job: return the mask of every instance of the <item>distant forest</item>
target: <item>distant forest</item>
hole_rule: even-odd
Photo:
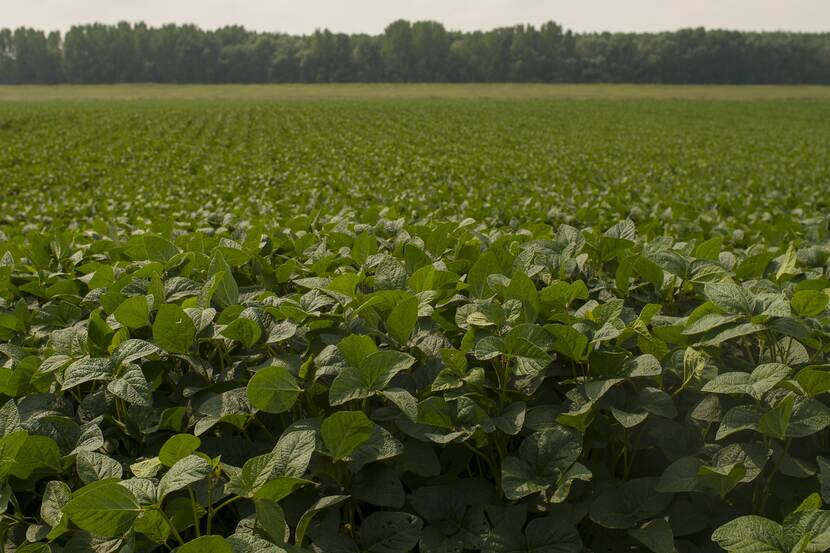
[[[156,28],[140,23],[74,25],[66,34],[24,28],[0,30],[0,83],[110,83],[149,82],[174,83],[486,82],[729,83],[830,83],[830,33],[744,32],[698,28],[659,33],[574,33],[551,21],[538,27],[522,25],[475,32],[448,31],[442,24],[431,21],[409,22],[401,19],[388,25],[382,35],[332,33],[325,29],[306,36],[255,32],[236,25],[208,31],[193,25],[166,25]]]

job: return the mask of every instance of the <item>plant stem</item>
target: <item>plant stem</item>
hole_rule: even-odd
[[[184,545],[184,541],[181,536],[176,529],[171,520],[161,507],[161,505],[158,505],[158,510],[162,517],[169,526],[174,537],[180,545]]]
[[[223,502],[215,509],[209,514],[207,523],[208,535],[212,526],[212,521],[219,511],[225,507],[239,500],[244,499],[240,496],[233,496]]]
[[[196,500],[195,495],[192,489],[192,485],[187,487],[191,503],[194,525],[197,537],[201,537],[200,520],[197,510],[197,504]]]

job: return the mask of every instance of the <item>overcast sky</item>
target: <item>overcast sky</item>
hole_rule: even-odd
[[[380,33],[387,23],[398,18],[439,20],[452,30],[486,29],[520,23],[539,24],[548,20],[554,20],[575,31],[657,31],[699,26],[747,30],[830,31],[830,0],[0,0],[0,27],[28,26],[37,28],[67,30],[72,24],[92,22],[144,21],[151,25],[191,22],[208,29],[230,24],[241,24],[251,29],[302,34],[324,27],[339,32]]]

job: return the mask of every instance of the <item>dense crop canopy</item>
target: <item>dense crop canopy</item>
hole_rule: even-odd
[[[819,196],[790,217],[782,216],[795,181],[758,193],[750,183],[734,192],[751,204],[721,203],[713,214],[698,210],[727,189],[705,188],[719,169],[698,166],[686,200],[666,195],[667,186],[579,188],[566,198],[561,188],[530,184],[551,167],[535,141],[524,154],[531,162],[510,186],[494,182],[517,169],[507,157],[485,155],[510,146],[510,137],[494,129],[480,137],[482,157],[423,158],[420,172],[399,175],[404,184],[471,174],[469,191],[458,181],[432,191],[395,182],[386,147],[358,154],[347,141],[289,117],[318,149],[326,136],[344,151],[315,158],[298,144],[282,152],[290,177],[275,168],[271,184],[232,178],[248,158],[267,164],[263,142],[249,138],[261,151],[211,147],[246,135],[223,136],[215,125],[202,156],[187,142],[175,153],[157,149],[167,131],[123,131],[151,166],[139,172],[132,159],[99,174],[115,153],[100,143],[100,159],[78,141],[84,129],[65,128],[64,147],[86,153],[65,175],[12,163],[15,153],[4,152],[3,178],[21,180],[3,194],[8,206],[0,244],[0,499],[3,537],[21,553],[100,551],[395,553],[643,551],[665,553],[822,551],[830,547],[830,401],[829,229]],[[221,125],[262,125],[238,107],[212,111]],[[170,107],[173,118],[152,123],[194,133],[195,113]],[[337,160],[346,163],[335,185],[355,184],[355,196],[327,202]],[[609,148],[583,175],[596,177],[624,162]],[[396,127],[417,133],[439,123],[406,114]],[[625,146],[639,155],[632,163],[667,171],[664,160],[645,161],[650,144]],[[395,145],[403,167],[417,157],[414,140]],[[73,112],[87,124],[104,116],[87,105]],[[82,195],[80,184],[92,178],[111,187]],[[30,203],[65,191],[72,204]],[[356,120],[381,107],[361,105],[346,109]],[[323,104],[292,108],[307,114],[343,108]],[[501,114],[478,107],[491,118],[477,126],[508,124]],[[806,161],[804,179],[820,180],[820,165]],[[524,116],[544,105],[502,105]],[[383,177],[398,201],[378,199]],[[754,175],[750,159],[725,161]],[[146,123],[124,106],[113,115]],[[498,173],[476,189],[477,171]],[[209,175],[216,180],[210,188],[188,188]],[[35,138],[26,137],[16,148],[34,148]],[[650,180],[683,180],[667,172]],[[308,188],[295,186],[305,170]],[[562,171],[593,162],[585,158]]]

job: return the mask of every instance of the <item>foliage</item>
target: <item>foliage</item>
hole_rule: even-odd
[[[828,40],[827,33],[747,32],[698,28],[658,33],[575,33],[550,20],[540,26],[524,25],[469,32],[449,31],[439,22],[398,20],[389,24],[381,35],[335,33],[325,28],[303,36],[249,31],[237,25],[206,31],[191,24],[150,27],[144,23],[92,24],[76,25],[64,34],[26,28],[0,29],[0,84],[164,82],[169,83],[407,82],[573,82],[789,84],[830,84],[830,63],[827,58]]]
[[[306,191],[263,181],[238,183],[247,158],[237,150],[183,144],[171,154],[158,153],[164,132],[123,131],[148,167],[101,165],[108,143],[73,144],[74,131],[51,120],[45,127],[66,131],[41,142],[26,137],[5,155],[4,176],[19,184],[5,190],[0,255],[0,513],[4,544],[26,551],[370,552],[383,553],[473,551],[602,552],[822,551],[830,547],[830,447],[827,429],[830,424],[829,227],[819,199],[793,210],[784,178],[776,189],[763,191],[750,184],[733,192],[745,205],[724,202],[714,214],[700,213],[699,205],[721,196],[699,183],[684,188],[694,201],[671,198],[657,183],[635,192],[655,204],[636,203],[622,186],[575,191],[569,205],[562,191],[489,185],[454,198],[459,188],[397,187],[387,172],[387,197],[369,183],[353,187],[356,198],[324,201],[344,192],[343,184],[308,177]],[[126,116],[140,127],[146,114],[174,114],[160,125],[204,123],[190,107],[60,107],[83,122]],[[18,149],[44,147],[56,157],[60,141],[79,154],[55,183],[44,165],[23,166]],[[220,140],[248,140],[236,120],[265,107],[208,108],[230,130]],[[371,112],[375,106],[294,106],[287,121],[307,128],[309,110]],[[207,187],[190,187],[186,169],[200,162],[227,172]],[[306,153],[293,170],[332,172],[333,158]],[[458,158],[471,176],[506,158]],[[356,182],[376,161],[365,153],[345,169]],[[446,114],[446,105],[397,113],[417,128],[415,113]],[[822,166],[803,163],[795,180],[817,179]],[[307,149],[341,139],[329,128],[328,142],[309,131]],[[150,191],[148,180],[167,171],[171,184]],[[413,144],[404,130],[396,147],[402,157]],[[533,104],[514,108],[524,114],[555,107]],[[407,178],[428,181],[432,165]],[[509,122],[478,106],[492,124]],[[70,179],[103,187],[100,191],[66,183]],[[61,194],[61,202],[31,201]],[[547,197],[544,208],[525,200]],[[227,156],[225,170],[211,156]]]

